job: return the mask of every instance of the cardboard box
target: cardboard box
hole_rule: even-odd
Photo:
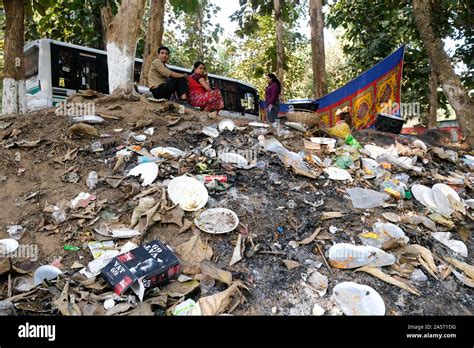
[[[166,246],[157,239],[116,257],[101,271],[101,276],[113,287],[116,294],[120,295],[129,288],[133,290],[142,301],[146,289],[148,289],[167,282],[178,277],[180,270],[179,260],[170,247]]]

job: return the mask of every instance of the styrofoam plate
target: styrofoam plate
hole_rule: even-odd
[[[170,198],[175,204],[179,204],[184,211],[195,211],[200,209],[205,206],[208,200],[208,192],[205,186],[199,180],[185,176],[177,177],[171,180],[168,185],[167,191]]]
[[[237,227],[239,223],[239,219],[237,215],[231,210],[224,208],[212,208],[214,209],[209,209],[203,212],[197,217],[194,220],[195,225],[200,229],[205,232],[215,234],[220,234],[227,233],[233,231]]]
[[[352,282],[343,282],[336,285],[333,289],[333,297],[337,305],[345,315],[385,315],[385,305],[383,300],[379,293],[374,289],[366,285],[363,285]]]
[[[14,239],[8,238],[10,239],[1,239],[0,242],[0,254],[4,254],[3,253],[7,254],[13,252],[19,247],[19,243]]]
[[[59,275],[63,273],[62,272],[59,268],[49,265],[43,265],[45,266],[41,266],[35,271],[34,276],[34,284],[35,286],[42,283],[44,279],[45,280],[49,280],[54,279]]]

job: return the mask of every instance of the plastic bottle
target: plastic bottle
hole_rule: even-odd
[[[52,209],[54,209],[52,216],[56,222],[61,223],[65,221],[66,219],[66,214],[63,209],[60,208],[56,206]]]
[[[87,181],[86,179],[86,184],[89,189],[94,189],[98,181],[98,175],[96,171],[91,171],[89,174]]]

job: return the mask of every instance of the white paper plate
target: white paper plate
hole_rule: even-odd
[[[0,242],[0,255],[4,253],[7,254],[13,252],[19,247],[19,243],[14,239],[1,239]]]
[[[432,188],[433,191],[438,190],[442,192],[446,197],[447,198],[449,194],[450,195],[459,202],[461,202],[461,200],[457,192],[449,186],[445,184],[439,183],[441,184],[435,184]]]
[[[359,284],[352,282],[343,282],[336,285],[333,289],[333,297],[337,305],[345,315],[385,315],[385,305],[383,300],[379,293],[374,289],[368,286]]]
[[[140,178],[143,179],[142,187],[143,186],[151,185],[156,178],[158,174],[158,166],[157,164],[152,162],[147,162],[149,163],[144,163],[140,164],[132,169],[128,174],[127,176],[140,176]]]
[[[352,178],[350,174],[346,170],[334,167],[328,167],[323,170],[328,174],[330,180],[352,180]]]
[[[62,272],[59,268],[49,265],[45,265],[40,267],[35,271],[34,276],[34,284],[35,286],[42,283],[44,279],[45,280],[49,280],[54,279],[59,275],[63,273]]]
[[[160,157],[165,157],[162,155],[168,155],[177,158],[178,158],[183,156],[187,154],[183,151],[179,149],[172,147],[158,147],[151,149],[150,152],[152,155]]]
[[[205,232],[215,234],[222,234],[227,233],[233,231],[237,227],[239,223],[239,219],[237,215],[231,210],[224,208],[212,208],[214,209],[209,209],[203,212],[197,217],[194,220],[195,225],[200,229]]]
[[[200,209],[205,206],[208,200],[208,192],[205,186],[199,180],[185,176],[177,177],[171,180],[168,185],[167,191],[170,198],[175,204],[179,204],[182,209],[186,211],[195,211]]]
[[[411,190],[415,199],[425,206],[428,207],[436,208],[436,204],[433,195],[432,191],[429,187],[422,185],[416,184],[411,187]]]

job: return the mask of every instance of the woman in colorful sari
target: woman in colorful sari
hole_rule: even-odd
[[[194,64],[192,74],[189,78],[189,99],[192,106],[201,108],[201,110],[210,112],[222,110],[224,106],[224,102],[221,93],[218,89],[211,89],[207,80],[207,75],[205,71],[205,64],[199,61]]]

